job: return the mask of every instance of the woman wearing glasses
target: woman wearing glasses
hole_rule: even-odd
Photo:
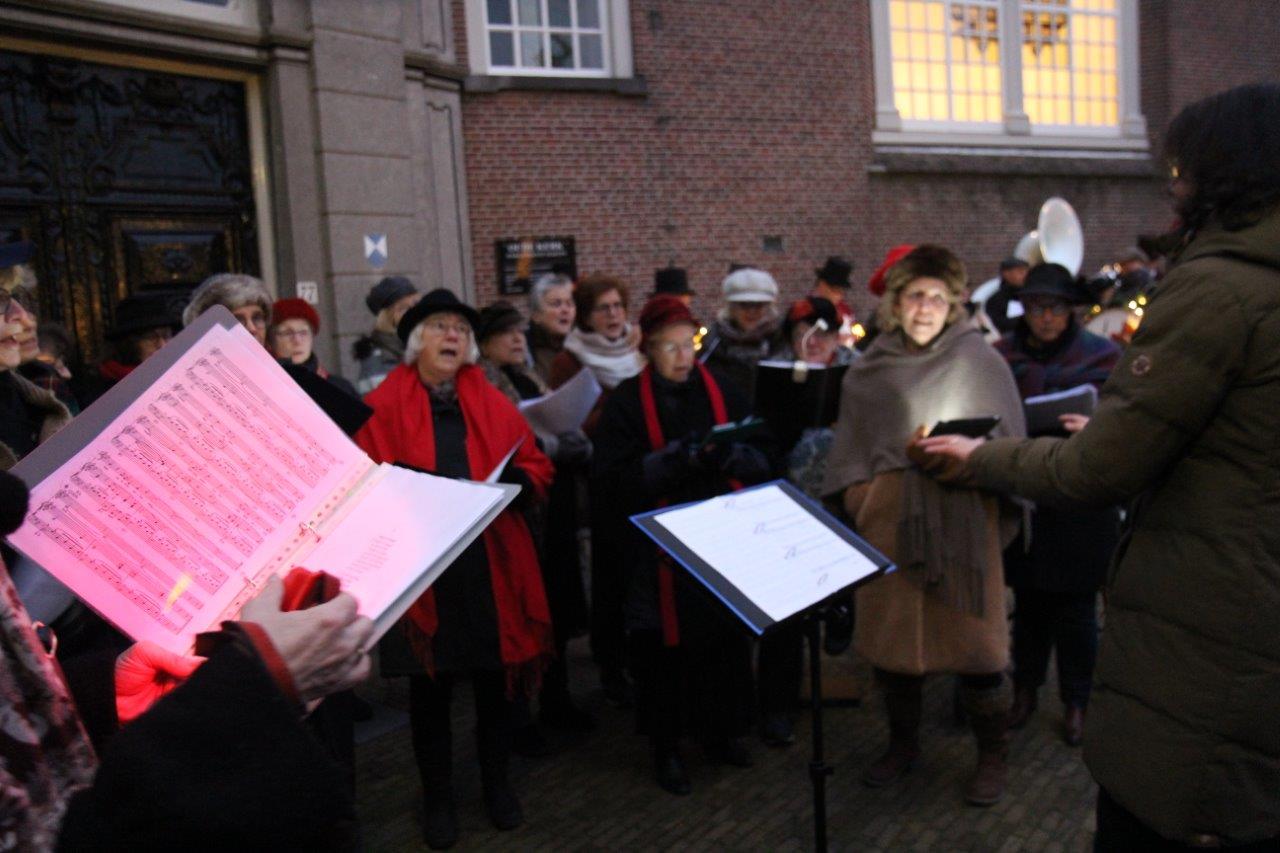
[[[618,534],[619,569],[628,580],[624,618],[636,687],[639,729],[652,740],[657,783],[672,794],[688,794],[691,788],[677,746],[687,726],[701,739],[712,759],[737,766],[751,766],[744,741],[752,705],[751,638],[728,609],[710,599],[684,571],[673,566],[626,520],[630,515],[670,504],[709,498],[768,478],[771,468],[764,446],[755,441],[705,445],[703,440],[714,425],[743,418],[749,412],[744,398],[695,359],[694,336],[700,326],[680,299],[672,295],[653,296],[641,314],[642,345],[650,363],[638,376],[620,384],[606,404],[597,434],[593,476],[611,500],[606,505]]]
[[[628,289],[621,280],[604,274],[591,274],[580,281],[574,289],[575,321],[564,340],[563,350],[552,360],[547,383],[554,389],[565,383],[583,369],[591,370],[604,392],[582,429],[593,440],[607,398],[621,382],[639,373],[644,363],[638,348],[639,336],[627,320]],[[631,703],[631,686],[624,672],[625,646],[622,624],[622,607],[627,581],[619,568],[624,558],[617,545],[627,523],[608,510],[611,498],[592,483],[589,487],[589,523],[591,531],[591,648],[607,698],[620,708]]]
[[[477,747],[485,805],[494,826],[510,830],[522,824],[522,810],[508,779],[512,696],[535,684],[552,650],[552,628],[534,544],[520,508],[524,501],[544,499],[554,471],[516,407],[488,381],[476,361],[474,337],[480,315],[446,289],[426,293],[401,319],[397,331],[405,346],[405,359],[364,401],[375,410],[355,440],[375,461],[399,464],[444,476],[482,480],[518,445],[499,481],[522,485],[521,498],[501,514],[412,607],[401,625],[423,673],[410,676],[410,719],[414,750],[422,780],[426,813],[423,836],[432,849],[450,848],[458,839],[452,782],[451,698],[457,677],[465,674],[473,684],[477,713]]]
[[[282,362],[313,373],[326,380],[351,396],[358,396],[354,385],[340,375],[332,374],[320,364],[314,350],[315,340],[320,328],[320,316],[311,304],[300,298],[289,298],[276,301],[272,308],[273,323],[269,335],[273,354]]]
[[[846,375],[822,494],[839,497],[860,534],[897,563],[899,570],[861,588],[856,597],[855,646],[873,665],[885,696],[890,732],[889,749],[863,774],[866,784],[883,787],[898,780],[918,758],[924,675],[932,673],[959,673],[964,704],[979,744],[978,768],[965,793],[970,804],[989,805],[1001,799],[1004,789],[1008,692],[1003,675],[1010,656],[1001,551],[1013,536],[1015,523],[995,495],[967,488],[958,482],[940,485],[916,465],[909,446],[918,430],[948,419],[998,415],[997,435],[1022,435],[1023,411],[1010,371],[966,315],[962,302],[967,277],[961,261],[946,248],[920,245],[888,269],[877,319],[881,333]]]
[[[24,359],[24,351],[34,339],[35,319],[22,304],[24,279],[22,266],[30,256],[30,243],[0,246],[0,470],[7,470],[69,421],[71,416],[66,406],[50,391],[39,387],[17,372]]]
[[[1098,645],[1096,597],[1120,530],[1117,508],[1063,508],[1041,503],[1033,515],[1028,541],[1019,538],[1005,553],[1006,579],[1017,595],[1013,622],[1014,700],[1009,722],[1012,729],[1024,726],[1036,708],[1038,690],[1045,680],[1050,651],[1056,648],[1059,690],[1064,709],[1063,735],[1068,745],[1080,745]],[[1025,313],[996,347],[1009,363],[1023,398],[1064,391],[1088,384],[1101,389],[1122,353],[1117,345],[1080,327],[1071,308],[1086,299],[1067,270],[1056,264],[1041,264],[1029,269],[1020,297]],[[1064,435],[1080,430],[1088,418],[1078,414],[1063,416],[1055,427],[1032,435]]]

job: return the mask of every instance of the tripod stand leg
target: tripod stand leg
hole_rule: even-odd
[[[815,852],[823,853],[827,850],[826,779],[834,772],[825,762],[822,714],[820,621],[818,613],[814,610],[806,618],[809,652],[810,694],[812,725],[812,759],[809,766],[814,798],[814,826]]]

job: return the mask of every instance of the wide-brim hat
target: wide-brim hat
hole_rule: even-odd
[[[687,271],[677,267],[668,267],[655,271],[654,278],[655,285],[654,294],[691,295],[693,292],[688,283]]]
[[[830,285],[840,288],[851,288],[850,278],[853,268],[853,264],[844,258],[837,256],[829,256],[823,267],[815,270],[816,278]]]
[[[514,328],[524,326],[524,318],[516,308],[507,301],[498,301],[480,310],[476,333],[477,342],[482,343],[491,336],[504,333]]]
[[[182,291],[152,291],[129,296],[119,302],[114,309],[114,323],[103,336],[109,341],[115,341],[133,334],[159,328],[169,328],[176,332],[182,327],[182,312],[190,295]]]
[[[1064,267],[1055,263],[1041,263],[1030,268],[1023,285],[1017,292],[1017,298],[1022,301],[1035,297],[1059,299],[1074,305],[1089,301],[1088,293],[1077,284],[1074,276]]]
[[[474,332],[478,329],[480,319],[479,314],[474,308],[461,301],[452,291],[444,288],[438,288],[427,293],[404,314],[397,326],[397,334],[401,341],[407,343],[409,336],[422,321],[433,314],[440,313],[455,313],[465,318]]]

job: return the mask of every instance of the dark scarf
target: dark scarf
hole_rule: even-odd
[[[1002,418],[993,435],[1020,437],[1026,433],[1021,401],[1006,365],[970,321],[953,323],[921,352],[911,350],[901,330],[880,335],[864,355],[850,366],[843,382],[840,409],[822,493],[832,494],[890,471],[904,471],[902,508],[895,557],[904,574],[956,610],[981,616],[983,606],[983,582],[987,552],[986,519],[982,492],[940,484],[911,464],[905,451],[915,429],[949,419],[993,415]]]

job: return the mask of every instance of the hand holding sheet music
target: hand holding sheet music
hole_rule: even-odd
[[[776,482],[692,504],[661,510],[632,520],[675,556],[758,632],[810,607],[852,585],[888,569],[890,562],[786,483]]]

